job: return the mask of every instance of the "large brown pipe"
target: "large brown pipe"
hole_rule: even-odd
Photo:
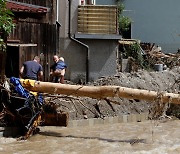
[[[73,85],[56,83],[46,82],[35,81],[26,79],[25,80],[21,79],[20,81],[23,87],[31,91],[43,93],[56,94],[60,94],[77,96],[90,97],[90,98],[103,99],[109,97],[118,97],[132,99],[136,99],[150,101],[158,101],[158,100],[163,103],[170,102],[168,103],[180,104],[180,94],[169,93],[165,92],[158,92],[146,90],[136,89],[123,87],[117,86],[91,86]]]

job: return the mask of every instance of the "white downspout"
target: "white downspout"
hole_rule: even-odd
[[[57,0],[57,6],[56,11],[57,9],[56,16],[56,21],[59,21],[59,0]]]

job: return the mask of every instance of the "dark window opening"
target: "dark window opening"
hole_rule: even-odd
[[[130,24],[127,31],[125,31],[121,29],[120,28],[120,33],[124,39],[131,39],[131,24]]]
[[[19,47],[15,47],[7,46],[7,49],[6,54],[7,54],[6,58],[6,62],[5,73],[7,78],[9,78],[13,76],[14,77],[19,77]]]

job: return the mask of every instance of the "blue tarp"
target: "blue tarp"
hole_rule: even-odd
[[[28,91],[25,89],[23,87],[20,82],[20,79],[15,77],[11,77],[10,80],[10,81],[15,87],[16,92],[22,97],[27,98],[29,97],[29,91]]]
[[[23,86],[21,84],[20,79],[15,77],[11,77],[10,80],[10,81],[15,87],[16,92],[22,97],[27,98],[31,97],[30,96],[30,92],[23,88]],[[40,104],[41,106],[44,102],[44,100],[42,94],[38,94],[38,101]]]

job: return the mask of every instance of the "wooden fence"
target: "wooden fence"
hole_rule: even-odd
[[[102,5],[104,6],[98,5],[79,5],[78,8],[78,32],[81,33],[88,33],[93,34],[91,33],[98,34],[117,34],[118,30],[117,12],[118,12],[117,6],[110,6]]]

